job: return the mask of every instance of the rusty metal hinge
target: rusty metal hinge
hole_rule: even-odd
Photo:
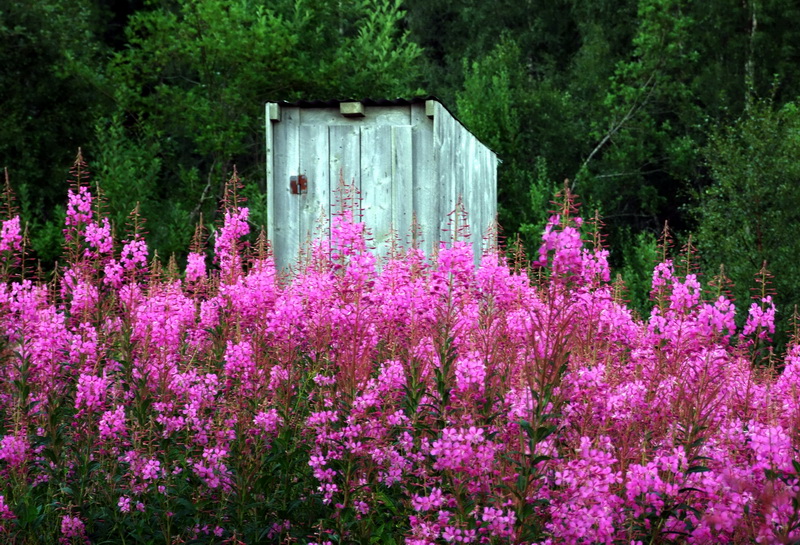
[[[290,176],[290,186],[291,194],[299,195],[300,194],[306,194],[307,192],[308,181],[306,175],[300,175],[296,176]]]

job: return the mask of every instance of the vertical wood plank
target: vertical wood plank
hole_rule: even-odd
[[[454,226],[460,229],[460,240],[464,240],[463,235],[469,232],[469,224],[470,218],[468,214],[470,201],[470,195],[468,194],[467,175],[467,171],[468,163],[466,159],[465,138],[466,134],[461,125],[453,118],[452,127],[452,142],[454,158],[454,200],[453,204],[454,210],[460,202],[461,208],[458,213],[458,217],[452,216],[456,223]]]
[[[471,235],[468,241],[472,244],[474,249],[476,231],[478,231],[478,227],[475,223],[476,219],[474,215],[473,205],[474,201],[474,188],[472,184],[472,174],[471,170],[474,158],[470,154],[471,150],[469,146],[470,142],[470,135],[463,130],[459,130],[458,143],[458,167],[460,174],[458,177],[458,186],[457,190],[460,194],[464,209],[465,216],[461,221],[466,222],[467,226],[467,232]]]
[[[361,133],[361,189],[363,220],[371,233],[372,241],[377,256],[382,257],[387,255],[391,241],[390,234],[392,227],[392,212],[393,208],[392,189],[392,158],[393,154],[392,127],[387,125],[362,126]]]
[[[496,177],[497,163],[496,156],[487,148],[479,144],[477,145],[481,151],[481,172],[483,213],[485,226],[486,231],[493,235],[484,242],[487,249],[492,248],[497,244],[497,233],[495,227],[497,203],[496,196]]]
[[[300,173],[305,174],[308,180],[308,185],[306,194],[296,196],[300,204],[299,224],[299,233],[301,244],[306,245],[311,239],[330,236],[330,219],[329,215],[330,195],[330,185],[328,163],[329,151],[328,130],[326,126],[302,124],[299,128],[300,152]]]
[[[361,187],[361,177],[360,156],[361,152],[360,135],[360,125],[336,125],[328,127],[330,152],[328,165],[330,185],[332,192],[332,198],[329,207],[329,217],[342,212],[339,190],[340,180],[360,193]],[[359,222],[361,216],[359,208],[355,202],[356,206],[353,217]]]
[[[298,136],[299,118],[299,108],[287,107],[282,110],[282,120],[273,125],[274,153],[273,186],[272,184],[273,208],[269,223],[273,228],[269,235],[272,241],[277,268],[285,270],[295,264],[300,246],[299,223],[299,205],[295,197],[290,191],[290,177],[299,174],[299,140]]]
[[[393,227],[402,246],[406,247],[410,246],[413,212],[413,166],[415,159],[413,155],[412,132],[412,126],[397,126],[392,128],[392,198],[393,206],[392,221]]]
[[[274,131],[274,126],[275,122],[271,120],[270,112],[273,106],[277,106],[277,104],[268,102],[265,106],[265,195],[267,211],[267,236],[270,240],[275,229],[274,218],[274,167]]]
[[[421,240],[417,241],[418,247],[422,249],[427,256],[431,256],[437,244],[439,233],[439,216],[440,185],[438,163],[438,151],[434,141],[434,129],[436,122],[426,116],[424,104],[414,105],[412,112],[412,128],[413,186],[412,207],[417,223]]]
[[[485,158],[484,148],[480,142],[475,137],[476,157],[476,172],[477,182],[478,207],[480,211],[481,227],[482,250],[488,250],[489,248],[487,236],[491,227],[491,223],[488,205],[488,200],[489,196],[488,191],[490,180],[485,178],[486,173],[484,167],[486,163]]]
[[[467,159],[465,163],[466,175],[465,190],[468,196],[467,202],[473,250],[478,264],[482,253],[482,244],[485,227],[482,207],[483,195],[480,176],[481,172],[481,156],[477,144],[477,139],[465,132],[464,142]]]
[[[434,142],[435,160],[439,169],[440,192],[438,211],[438,239],[450,245],[454,236],[453,229],[455,225],[453,213],[456,201],[456,176],[460,174],[456,172],[456,160],[454,150],[453,118],[441,104],[435,103],[434,123]]]
[[[488,212],[489,220],[494,225],[497,220],[497,208],[498,198],[497,177],[498,159],[496,155],[487,149],[485,150],[487,175],[488,185],[488,191],[489,197],[488,202],[490,207]],[[495,232],[495,237],[492,244],[497,244],[496,231]]]

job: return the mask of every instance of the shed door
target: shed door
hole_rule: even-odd
[[[268,161],[268,182],[272,192],[268,195],[269,231],[277,266],[284,269],[294,264],[299,253],[311,239],[330,236],[330,217],[342,209],[337,188],[341,181],[356,187],[361,197],[361,219],[370,231],[370,245],[376,248],[378,255],[388,255],[395,237],[406,246],[410,245],[413,203],[414,161],[412,146],[412,128],[409,110],[385,112],[359,120],[344,119],[336,111],[329,114],[323,111],[304,112],[296,108],[285,108],[279,121],[271,124],[268,133],[268,148],[272,151]],[[294,193],[291,188],[290,178],[304,175],[307,183],[304,191]]]
[[[342,183],[355,187],[360,194],[361,206],[353,215],[365,223],[369,231],[370,245],[376,248],[378,255],[385,256],[391,249],[394,237],[405,243],[409,237],[412,223],[412,170],[413,164],[411,126],[393,126],[349,123],[340,125],[299,125],[300,154],[299,169],[308,179],[307,194],[299,195],[301,244],[311,235],[329,236],[330,218],[343,210],[342,191],[337,190]]]

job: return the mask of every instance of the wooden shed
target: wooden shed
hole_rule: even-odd
[[[497,197],[496,155],[473,135],[435,98],[384,100],[271,102],[266,104],[266,172],[268,232],[278,267],[285,269],[296,261],[300,249],[312,236],[329,234],[331,216],[335,211],[335,193],[341,179],[360,190],[362,219],[372,234],[372,243],[380,256],[388,251],[394,234],[405,244],[410,243],[413,222],[416,217],[418,235],[417,245],[430,255],[441,241],[450,241],[449,222],[460,197],[468,219],[477,260],[482,252],[483,236],[495,222]]]

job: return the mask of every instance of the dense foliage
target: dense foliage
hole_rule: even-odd
[[[0,8],[0,61],[0,84],[12,100],[2,102],[14,115],[0,132],[1,166],[8,166],[16,185],[24,187],[23,204],[30,219],[38,221],[32,239],[40,257],[50,264],[57,258],[63,210],[54,207],[64,171],[79,146],[99,164],[97,175],[109,197],[111,223],[120,233],[126,216],[138,204],[149,217],[153,243],[164,255],[181,251],[193,225],[204,212],[211,225],[226,174],[235,165],[248,183],[247,192],[253,196],[264,193],[264,104],[267,100],[328,97],[407,96],[418,94],[421,49],[407,38],[401,27],[403,12],[395,0],[338,0],[259,2],[246,1],[184,0],[153,2],[138,10],[123,2],[113,4],[117,15],[124,15],[123,30],[105,38],[101,21],[114,15],[98,11],[95,2],[52,0],[32,3],[20,0]],[[265,200],[263,206],[254,205],[254,216],[265,224]],[[60,160],[58,175],[41,169]],[[14,179],[24,172],[35,179]]]
[[[477,268],[466,235],[431,257],[411,248],[379,262],[369,251],[356,197],[344,191],[329,239],[313,242],[290,275],[276,270],[265,239],[246,247],[249,210],[242,201],[238,177],[227,183],[211,256],[202,227],[197,228],[185,269],[151,256],[135,213],[122,242],[113,238],[102,198],[90,188],[81,158],[74,166],[64,228],[64,264],[52,283],[38,281],[27,268],[25,235],[7,190],[0,235],[3,282],[0,286],[0,538],[16,543],[443,543],[790,543],[800,539],[800,349],[793,343],[780,363],[769,350],[775,309],[768,294],[754,301],[740,330],[734,321],[735,309],[722,292],[705,292],[691,268],[691,252],[680,261],[664,260],[652,271],[652,312],[640,320],[619,299],[620,286],[609,282],[608,256],[597,233],[582,241],[583,223],[567,190],[547,224],[530,270],[488,248]]]
[[[0,129],[0,166],[8,166],[37,256],[48,266],[58,259],[65,206],[60,182],[78,147],[95,162],[97,175],[109,197],[111,227],[121,235],[127,215],[137,204],[149,219],[150,242],[163,255],[185,260],[184,242],[201,215],[210,229],[226,175],[235,163],[251,200],[250,226],[265,224],[263,102],[274,99],[408,96],[423,92],[440,96],[469,128],[499,154],[499,218],[504,235],[534,248],[547,219],[547,203],[565,178],[606,221],[611,265],[627,279],[636,308],[643,311],[651,251],[666,221],[682,244],[698,229],[706,246],[701,267],[710,279],[723,263],[737,285],[737,304],[745,311],[748,291],[767,254],[739,250],[738,241],[752,238],[750,221],[736,221],[728,206],[737,206],[736,188],[761,184],[781,206],[796,201],[791,126],[800,79],[798,56],[800,9],[792,0],[705,1],[669,0],[550,0],[477,2],[465,0],[235,0],[116,0],[110,3],[87,0],[9,0],[0,4],[0,83],[5,124]],[[772,212],[759,215],[762,233],[770,232],[767,269],[780,272],[782,295],[775,303],[789,316],[800,289],[794,275],[783,275],[785,256],[794,255],[791,216]],[[744,168],[776,138],[789,140],[776,146],[782,159],[751,169]],[[764,136],[754,150],[749,143]]]

